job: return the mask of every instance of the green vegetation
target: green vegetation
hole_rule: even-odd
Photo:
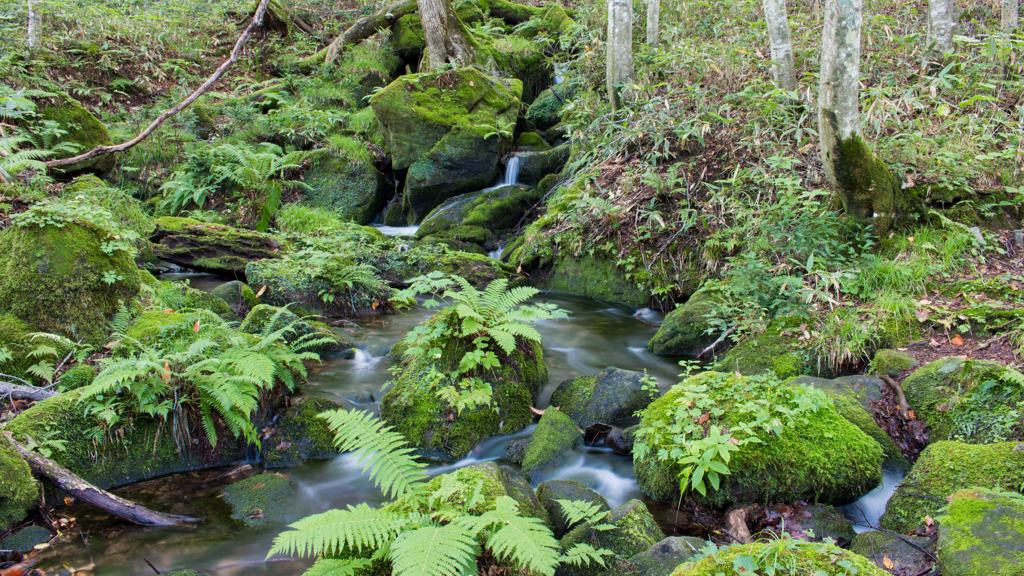
[[[887,572],[877,567],[866,558],[840,548],[830,541],[818,543],[795,539],[783,532],[781,537],[772,541],[752,543],[745,545],[717,546],[710,544],[691,562],[681,565],[673,572],[671,576],[714,576],[720,574],[753,574],[762,572],[784,576],[884,576]]]

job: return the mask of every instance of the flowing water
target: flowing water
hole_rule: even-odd
[[[225,477],[223,469],[175,475],[118,489],[120,494],[160,510],[203,518],[202,524],[190,529],[161,529],[129,526],[84,507],[73,507],[67,512],[76,516],[79,534],[45,552],[36,567],[49,569],[48,574],[88,574],[98,576],[129,576],[154,574],[147,560],[163,572],[189,567],[217,576],[301,574],[311,562],[279,558],[263,563],[273,539],[288,524],[314,513],[358,503],[381,504],[384,500],[352,455],[274,471],[291,479],[297,490],[285,507],[286,514],[260,529],[244,529],[229,518],[228,508],[219,497],[224,485],[260,471],[256,462],[251,470]],[[543,293],[534,300],[555,303],[571,312],[570,319],[538,322],[544,345],[544,359],[549,368],[549,381],[542,391],[538,406],[545,407],[558,383],[578,375],[594,374],[609,366],[647,372],[657,379],[663,391],[678,381],[677,359],[651,355],[645,348],[662,316],[646,309],[636,310],[583,298]],[[390,347],[431,313],[425,309],[416,309],[400,314],[359,320],[359,347],[352,358],[332,357],[312,369],[304,393],[367,409],[374,409],[395,362],[385,355]],[[634,479],[631,458],[588,446],[548,477],[578,480],[603,494],[614,508],[632,498],[644,498]],[[530,436],[533,426],[512,435],[483,440],[463,461],[448,465],[432,464],[430,473],[439,474],[488,460],[504,464],[505,445],[512,439]],[[675,535],[698,535],[672,507],[647,501],[665,532]],[[212,289],[205,276],[190,276],[194,286]],[[873,491],[867,515],[871,520],[880,497]],[[883,492],[893,480],[887,476]]]

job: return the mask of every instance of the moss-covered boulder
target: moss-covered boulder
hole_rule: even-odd
[[[178,311],[193,310],[207,310],[226,320],[237,321],[237,316],[234,311],[225,300],[211,293],[196,289],[184,282],[165,282],[157,290],[157,294],[163,302],[173,309]]]
[[[430,212],[417,229],[416,238],[422,239],[428,236],[433,236],[443,239],[451,239],[483,245],[494,243],[496,239],[506,234],[520,222],[524,213],[542,197],[535,188],[514,185],[491,190],[465,194],[449,199]]]
[[[54,158],[66,158],[90,151],[97,146],[112,144],[109,133],[101,121],[93,114],[87,110],[76,100],[66,95],[62,94],[55,97],[47,99],[38,110],[42,119],[57,122],[60,128],[67,132],[60,138],[61,142],[78,145],[77,151],[60,153]],[[102,175],[109,173],[115,165],[115,157],[111,154],[106,154],[61,168],[59,172],[69,178],[84,172],[91,172]]]
[[[46,529],[39,526],[30,526],[20,530],[8,537],[0,541],[0,550],[8,550],[20,552],[26,554],[33,551],[36,545],[43,544],[49,541],[54,536]]]
[[[704,419],[708,426],[735,427],[753,416],[741,416],[746,402],[768,400],[784,412],[809,401],[823,404],[815,411],[805,411],[777,435],[758,432],[761,442],[742,443],[732,454],[728,467],[731,473],[721,479],[720,490],[709,489],[705,501],[718,506],[735,503],[803,500],[838,505],[849,504],[876,487],[881,481],[882,450],[879,444],[828,406],[821,392],[799,384],[786,384],[770,379],[758,379],[714,372],[706,372],[689,378],[650,405],[643,415],[636,442],[643,443],[645,451],[634,447],[634,467],[639,487],[655,500],[675,502],[679,496],[679,475],[683,467],[673,458],[660,459],[658,451],[672,445],[677,418],[694,418],[682,404],[692,392],[706,386],[712,409],[722,411],[720,416]],[[741,439],[747,435],[737,432]]]
[[[562,110],[566,104],[566,100],[572,98],[574,91],[567,83],[560,83],[542,92],[536,97],[526,112],[526,118],[542,130],[546,130],[560,123],[562,119]]]
[[[425,46],[425,38],[423,32],[421,20],[417,12],[400,17],[393,25],[387,40],[387,46],[391,48],[394,54],[406,62],[414,63],[418,62]]]
[[[926,423],[929,441],[954,439],[969,442],[979,443],[1015,438],[1019,433],[1019,404],[1024,401],[1024,375],[993,362],[958,358],[954,357],[934,361],[918,369],[903,381],[902,386],[909,404],[918,418]]]
[[[309,460],[326,460],[341,454],[334,443],[335,434],[318,415],[326,411],[345,409],[342,405],[327,399],[317,398],[306,398],[299,401],[280,417],[270,438],[263,440],[261,453],[264,464],[270,468],[274,468],[297,465]]]
[[[292,343],[304,338],[308,341],[313,340],[327,340],[325,342],[307,349],[323,356],[332,354],[353,348],[353,343],[346,339],[322,322],[300,318],[291,311],[264,304],[260,304],[253,308],[242,322],[239,328],[242,332],[253,334],[273,332],[290,326],[292,330],[283,337],[286,342]]]
[[[318,255],[318,259],[309,258],[305,252],[290,254],[282,258],[250,262],[246,269],[246,275],[253,286],[267,287],[260,299],[263,303],[276,306],[284,306],[295,303],[299,304],[295,309],[304,313],[314,313],[329,317],[349,316],[389,309],[387,303],[392,293],[391,289],[361,267],[356,250],[374,250],[375,243],[358,245],[354,244],[336,252]],[[374,251],[361,256],[367,259],[374,256]]]
[[[635,434],[640,425],[636,425],[623,429],[613,428],[605,438],[605,446],[609,448],[618,455],[628,455],[632,453],[635,440]]]
[[[678,566],[688,561],[707,545],[707,541],[692,537],[667,537],[652,546],[647,550],[617,563],[601,574],[601,576],[663,576],[669,574]]]
[[[1024,484],[1024,444],[1013,442],[977,445],[948,441],[940,441],[929,445],[921,454],[910,473],[906,476],[887,505],[885,513],[878,522],[881,528],[905,534],[922,524],[927,516],[937,518],[950,495],[963,488],[974,487],[1019,491]]]
[[[530,485],[517,472],[506,466],[499,466],[493,462],[486,462],[462,468],[456,471],[436,477],[428,483],[426,489],[428,493],[433,493],[449,483],[454,487],[448,498],[449,502],[454,503],[467,513],[477,515],[482,514],[495,509],[498,499],[505,497],[515,500],[522,515],[537,518],[547,524],[548,520],[547,512],[541,504]],[[384,509],[408,509],[409,503],[404,500],[399,500]],[[479,496],[471,507],[466,508],[466,504],[477,491],[479,486]]]
[[[186,323],[186,317],[182,313],[162,311],[147,311],[136,317],[125,334],[130,339],[147,346],[155,345],[162,339],[175,337],[180,328]]]
[[[668,313],[658,331],[648,344],[647,349],[654,354],[663,355],[697,355],[717,339],[718,334],[708,322],[707,317],[722,300],[716,291],[705,288],[697,291],[684,303]]]
[[[570,417],[579,427],[584,429],[596,423],[610,423],[633,417],[635,413],[646,408],[658,395],[657,389],[644,382],[644,374],[636,372],[610,367],[596,375],[580,376],[562,382],[552,394],[551,405],[559,407],[560,411]]]
[[[280,522],[288,513],[289,505],[295,491],[290,481],[284,477],[274,473],[267,473],[250,477],[234,483],[223,490],[224,500],[231,508],[231,518],[251,528]]]
[[[566,463],[574,451],[582,442],[583,436],[573,420],[557,409],[549,408],[542,417],[530,439],[522,465],[524,475],[532,482],[539,482],[550,472]]]
[[[512,286],[524,283],[524,276],[516,272],[516,267],[499,261],[484,255],[449,249],[444,247],[418,245],[404,252],[393,253],[375,260],[375,264],[382,278],[391,283],[405,283],[411,279],[433,271],[439,271],[446,275],[455,274],[461,276],[477,287],[485,286],[495,279],[507,279]]]
[[[531,438],[520,438],[515,440],[510,441],[506,446],[505,459],[512,463],[521,465],[525,457],[527,448]]]
[[[876,352],[871,362],[871,368],[873,373],[881,375],[896,376],[903,372],[915,367],[918,363],[917,359],[908,353],[896,350],[887,349],[883,349]]]
[[[97,374],[97,368],[89,364],[83,363],[79,363],[74,365],[59,377],[59,389],[63,391],[75,390],[91,384]]]
[[[560,547],[564,552],[579,543],[586,543],[596,548],[604,548],[614,554],[605,558],[607,564],[614,564],[630,558],[645,551],[665,537],[653,516],[644,503],[639,500],[634,499],[612,510],[601,522],[615,527],[608,530],[596,531],[590,522],[586,522],[567,533],[560,541]],[[561,564],[556,571],[556,576],[589,576],[601,570],[599,566],[594,565],[579,567]]]
[[[236,280],[222,284],[214,289],[211,294],[226,302],[231,309],[242,318],[251,310],[259,304],[259,300],[250,286],[245,283]]]
[[[6,349],[11,356],[8,360],[0,362],[0,372],[18,377],[24,377],[25,370],[36,362],[30,355],[34,348],[31,343],[29,334],[33,331],[26,323],[12,314],[4,313],[0,315],[0,349]]]
[[[887,532],[871,530],[857,535],[850,546],[851,551],[869,559],[879,568],[885,568],[886,558],[891,562],[894,574],[908,574],[915,575],[923,573],[933,562],[928,555],[933,553],[934,543],[931,539],[925,537],[903,536]]]
[[[598,504],[600,511],[610,511],[607,501],[603,496],[579,482],[571,480],[556,479],[541,483],[536,490],[537,497],[548,513],[554,536],[560,538],[574,528],[584,522],[584,519],[570,524],[564,512],[563,505],[556,501],[561,500],[577,501]]]
[[[13,226],[0,234],[0,309],[11,313],[36,331],[62,334],[98,347],[107,340],[107,324],[121,304],[128,304],[138,296],[141,284],[138,270],[128,253],[122,250],[103,251],[108,234],[91,227],[67,223],[63,226]]]
[[[568,160],[570,155],[570,146],[566,144],[552,149],[524,154],[520,157],[518,179],[520,183],[531,186],[540,183],[544,177],[560,173]]]
[[[14,451],[5,438],[0,438],[0,468],[3,472],[0,476],[0,532],[10,525],[21,520],[33,506],[37,505],[39,496],[39,486],[32,474],[27,463]]]
[[[953,494],[945,514],[939,520],[938,557],[943,576],[977,576],[982,574],[994,576],[1018,576],[1024,573],[1024,497],[1019,494],[1006,495],[975,489],[967,489]]]
[[[737,576],[746,573],[759,573],[767,568],[780,565],[789,567],[791,573],[804,575],[847,576],[854,574],[861,576],[889,576],[889,572],[877,567],[869,560],[859,555],[832,545],[820,543],[812,545],[799,544],[777,554],[773,551],[777,544],[770,542],[759,542],[750,544],[721,547],[717,554],[708,556],[697,562],[689,562],[678,566],[671,576],[714,576],[718,575]],[[749,566],[740,572],[735,566]]]
[[[516,137],[513,146],[514,151],[521,154],[515,155],[521,159],[527,155],[521,153],[532,153],[543,152],[552,148],[541,135],[534,131],[524,131]]]
[[[497,177],[500,152],[503,144],[510,144],[522,93],[522,83],[517,80],[504,80],[490,77],[474,67],[459,70],[403,76],[373,96],[370,101],[373,111],[384,128],[395,170],[408,169],[403,205],[411,222],[418,222],[446,199],[465,193],[485,188]]]
[[[97,423],[85,414],[84,407],[80,402],[81,391],[73,390],[37,403],[8,423],[6,429],[23,443],[27,437],[65,442],[65,450],[53,452],[52,459],[93,484],[105,489],[168,474],[229,464],[249,457],[243,441],[235,441],[229,436],[221,437],[215,450],[201,454],[188,445],[177,446],[170,423],[141,416],[134,419],[133,427],[115,442],[95,443],[88,432],[95,429]]]
[[[285,247],[274,236],[246,230],[242,230],[223,225],[209,224],[186,218],[165,217],[155,220],[156,227],[150,239],[155,255],[161,259],[190,269],[235,276],[243,276],[246,272],[246,266],[249,262],[280,257]]]
[[[816,541],[821,541],[826,538],[830,538],[841,546],[848,546],[855,536],[854,528],[841,511],[831,506],[821,505],[811,505],[804,508],[802,516],[786,522],[786,529],[794,534],[800,533],[804,539]]]
[[[626,277],[624,272],[612,260],[588,255],[581,258],[575,258],[559,253],[550,271],[538,281],[537,286],[542,289],[575,294],[609,302],[616,302],[638,307],[646,306],[649,302],[651,295]],[[518,262],[513,252],[509,261]]]
[[[386,205],[389,194],[394,192],[394,187],[381,172],[374,167],[371,154],[360,146],[344,153],[334,153],[320,156],[314,161],[313,168],[305,173],[304,180],[311,188],[306,194],[306,201],[313,205],[329,209],[343,219],[362,225],[370,224]]]
[[[745,338],[726,352],[714,366],[715,370],[741,373],[745,375],[756,375],[771,371],[781,378],[787,378],[813,372],[813,364],[809,355],[798,343],[797,337],[793,334],[793,330],[806,323],[805,319],[793,317],[784,317],[772,321],[762,334]]]

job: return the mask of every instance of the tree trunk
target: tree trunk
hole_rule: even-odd
[[[768,32],[772,62],[771,69],[774,82],[777,88],[793,92],[798,88],[793,56],[793,50],[787,11],[786,0],[764,0],[764,9]]]
[[[927,44],[924,66],[940,64],[945,60],[945,55],[953,52],[953,37],[955,33],[958,14],[957,0],[929,0],[929,16]]]
[[[42,22],[42,15],[39,6],[39,0],[27,0],[28,23],[27,30],[27,47],[30,54],[33,54],[41,48]]]
[[[660,0],[648,0],[647,10],[646,37],[648,46],[656,47],[659,43],[659,29],[660,7]]]
[[[450,0],[417,0],[418,9],[421,20],[426,43],[427,56],[424,69],[437,69],[447,62],[457,66],[464,66],[474,63],[475,47],[468,32],[455,13]]]
[[[848,213],[853,219],[873,222],[876,234],[881,235],[888,231],[895,219],[898,185],[883,162],[873,154],[861,135],[859,112],[859,68],[862,16],[862,0],[826,0],[821,54],[822,62],[819,89],[819,134],[822,163],[828,178],[842,199]]]
[[[43,477],[54,485],[77,499],[90,504],[117,517],[136,524],[155,526],[180,526],[197,521],[193,518],[159,513],[95,487],[55,462],[28,450],[19,444],[7,433],[7,439],[36,475]]]
[[[606,72],[607,86],[610,100],[613,110],[617,110],[623,105],[619,86],[633,81],[634,73],[632,51],[632,2],[628,0],[608,0],[608,32],[606,66]]]
[[[1017,30],[1019,23],[1019,0],[1002,0],[1002,8],[1001,31],[1006,34],[1010,34]]]
[[[332,64],[344,46],[357,43],[375,34],[378,30],[390,28],[399,18],[417,10],[417,0],[400,0],[387,5],[373,13],[359,20],[354,24],[343,34],[334,40],[324,54],[319,53],[316,55],[324,57],[328,65]]]

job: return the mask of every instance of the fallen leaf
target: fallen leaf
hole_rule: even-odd
[[[63,500],[65,504],[65,505],[70,506],[74,504],[75,503],[75,499],[73,497],[69,496],[65,496]]]
[[[167,384],[171,378],[171,374],[170,369],[169,362],[165,362],[164,369],[161,375],[162,381]]]
[[[256,294],[256,298],[258,298],[266,291],[267,287],[267,285],[264,285]]]
[[[949,405],[950,404],[943,404],[939,406],[938,405],[937,410],[941,412],[949,412],[951,409]]]
[[[929,345],[934,348],[938,348],[942,346],[941,345],[936,339],[932,338],[929,342]]]
[[[539,410],[536,408],[531,406],[530,408],[532,412],[536,414],[537,415],[543,416],[545,412],[545,410]]]
[[[701,425],[705,424],[710,418],[710,417],[709,413],[705,413],[700,416],[698,420],[698,424]]]
[[[908,415],[910,420],[916,420],[916,416],[913,410],[908,410]]]
[[[258,482],[252,486],[251,490],[257,490],[262,487],[266,484],[262,482]]]
[[[930,317],[930,313],[924,310],[920,310],[915,313],[915,317],[921,322],[925,322]]]
[[[926,515],[925,520],[925,524],[928,526],[932,526],[934,523],[934,521],[930,515]]]
[[[261,519],[265,517],[265,515],[261,512],[259,512],[259,513],[247,516],[247,519]]]
[[[194,325],[193,328],[193,332],[199,332],[200,328],[200,322],[201,321],[197,320]]]
[[[51,546],[50,545],[47,541],[46,543],[42,543],[34,545],[33,548],[36,550],[42,550],[47,548]]]
[[[378,306],[378,302],[377,301],[373,301],[371,305],[371,308],[375,310],[376,310]]]
[[[886,556],[884,557],[883,558],[883,566],[887,569],[892,570],[894,567],[894,562]]]
[[[728,442],[734,445],[739,445],[739,443],[737,439],[733,437],[728,438]]]
[[[960,335],[954,335],[952,339],[951,340],[952,344],[956,346],[963,346],[964,342]]]
[[[283,441],[276,447],[276,451],[277,450],[281,451],[289,449],[292,445],[292,443]]]

